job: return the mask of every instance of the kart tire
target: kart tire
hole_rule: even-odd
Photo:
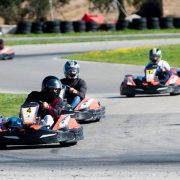
[[[174,96],[180,94],[178,93],[172,92],[171,91],[170,96]]]
[[[1,145],[0,143],[0,148],[1,150],[6,148],[7,145],[2,143]]]
[[[135,94],[127,94],[126,97],[135,97]]]
[[[64,141],[66,142],[60,142],[60,146],[65,147],[73,146],[77,144],[77,141],[72,142],[68,142]]]
[[[101,118],[98,118],[93,121],[95,122],[99,122]]]

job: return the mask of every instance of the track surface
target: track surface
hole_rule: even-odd
[[[180,122],[179,118],[180,96],[170,96],[166,95],[160,96],[144,96],[132,98],[127,98],[119,96],[119,85],[126,73],[141,75],[143,71],[143,67],[139,66],[123,65],[100,63],[96,63],[80,62],[81,66],[81,77],[87,80],[88,86],[88,96],[99,99],[102,104],[106,106],[106,117],[97,123],[83,124],[85,139],[74,146],[68,147],[61,147],[57,145],[33,146],[9,147],[5,150],[0,150],[0,172],[1,180],[10,179],[81,179],[105,179],[132,180],[157,179],[180,179],[179,164],[180,166]],[[14,47],[17,57],[12,61],[0,61],[0,67],[1,83],[0,92],[29,92],[32,90],[39,90],[44,76],[51,74],[59,77],[63,77],[63,65],[65,61],[62,57],[63,53],[68,54],[77,51],[84,51],[96,49],[110,49],[122,47],[130,47],[140,45],[151,45],[158,42],[151,40],[146,41],[136,41],[108,42],[94,43],[72,44],[33,46]],[[179,39],[169,39],[169,41],[165,40],[157,40],[160,44],[165,44],[180,43]]]

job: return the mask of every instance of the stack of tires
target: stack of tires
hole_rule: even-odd
[[[42,34],[43,33],[44,23],[41,21],[37,21],[32,23],[32,27],[31,32],[37,34]]]
[[[61,21],[61,26],[60,26],[62,34],[63,33],[69,33],[74,32],[73,22],[69,21]]]
[[[60,21],[56,20],[54,21],[47,21],[44,23],[43,30],[44,33],[60,33],[61,32],[60,29]]]
[[[101,30],[106,31],[116,31],[116,24],[110,23],[104,23],[106,24],[102,24],[100,28]]]
[[[160,29],[160,27],[159,18],[155,17],[150,17],[152,18],[147,18],[147,28],[150,29]]]
[[[77,21],[74,21],[73,23],[74,31],[77,32],[85,32],[86,30],[86,25],[85,21],[81,20]]]
[[[98,24],[94,21],[88,21],[90,22],[86,22],[86,31],[87,31],[90,32],[88,31],[96,32],[98,29]]]
[[[125,19],[119,19],[116,24],[116,30],[124,30],[128,28],[129,28],[129,21]]]
[[[159,17],[160,24],[160,28],[163,29],[170,29],[174,28],[174,22],[172,17],[161,17],[160,19]]]
[[[131,23],[131,28],[133,29],[142,30],[146,30],[147,28],[147,19],[145,18],[134,18]]]
[[[22,21],[17,24],[17,29],[16,33],[19,34],[27,34],[31,33],[32,23],[33,22],[26,21]]]
[[[177,17],[173,19],[175,20],[173,21],[175,29],[176,28],[180,28],[180,18]]]

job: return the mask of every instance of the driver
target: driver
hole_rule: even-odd
[[[150,50],[149,53],[149,57],[150,61],[146,66],[146,68],[151,67],[154,65],[158,65],[159,67],[159,71],[158,69],[157,73],[158,78],[162,84],[165,84],[166,82],[169,78],[171,74],[170,70],[170,66],[167,61],[161,59],[162,55],[161,54],[161,50],[157,48],[154,48]]]
[[[67,102],[69,103],[70,107],[70,109],[74,109],[80,102],[81,100],[85,98],[86,93],[87,89],[86,81],[80,78],[79,77],[80,71],[80,67],[79,63],[73,60],[70,60],[66,62],[64,66],[64,72],[65,78],[61,79],[62,84],[65,85],[69,86],[69,87],[66,93]]]
[[[61,88],[62,90],[62,85],[60,81],[57,77],[53,76],[46,76],[42,82],[41,91],[33,91],[30,93],[25,101],[25,103],[31,101],[42,101],[42,103],[40,105],[39,114],[42,120],[43,118],[45,122],[49,127],[53,127],[52,126],[58,119],[63,107],[63,103],[61,98],[59,96]]]

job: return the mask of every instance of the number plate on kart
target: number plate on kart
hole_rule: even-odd
[[[156,72],[156,69],[149,69],[151,70],[146,70],[146,80],[147,82],[151,82],[154,81]]]
[[[21,110],[22,116],[23,124],[34,124],[36,121],[36,119],[38,107],[25,107],[27,108],[22,108]]]

